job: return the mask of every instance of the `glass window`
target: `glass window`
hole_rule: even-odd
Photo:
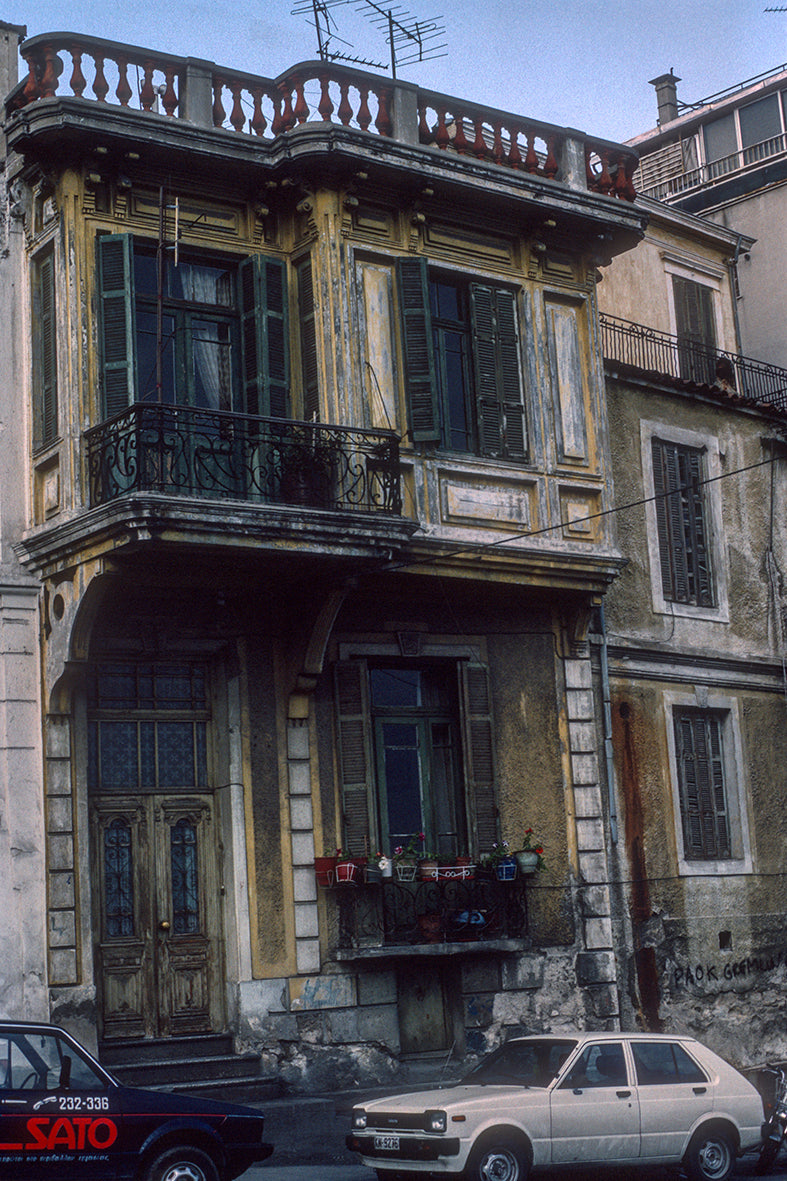
[[[780,135],[781,126],[778,95],[774,94],[740,108],[739,115],[741,142],[744,149],[752,148]],[[747,163],[757,158],[756,152],[752,155],[745,152],[744,157]]]
[[[624,1052],[621,1043],[600,1043],[587,1046],[562,1083],[560,1089],[581,1089],[626,1086],[628,1081]]]
[[[734,119],[734,115],[730,113],[705,124],[703,129],[706,159],[709,163],[711,176],[717,176],[737,166],[737,137]]]
[[[556,1076],[576,1045],[574,1040],[535,1039],[509,1042],[487,1057],[462,1080],[468,1084],[504,1082],[515,1082],[527,1086],[546,1087]]]
[[[638,1085],[652,1085],[703,1082],[707,1081],[705,1074],[684,1049],[678,1043],[660,1042],[632,1042],[632,1049],[636,1067]]]

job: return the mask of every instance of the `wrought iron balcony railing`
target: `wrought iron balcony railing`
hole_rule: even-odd
[[[339,911],[339,949],[399,946],[525,938],[529,932],[525,880],[519,877],[512,881],[499,881],[490,875],[479,875],[465,880],[456,879],[403,882],[392,879],[366,886],[338,885],[335,889]]]
[[[600,321],[604,358],[648,372],[701,385],[715,386],[731,396],[763,404],[782,413],[787,412],[787,370],[736,354],[655,330],[639,324],[601,314]]]
[[[156,492],[170,495],[242,500],[265,504],[298,506],[336,511],[401,513],[398,436],[388,431],[371,432],[340,426],[256,417],[170,405],[137,403],[122,413],[86,432],[90,506],[102,505],[130,492]]]

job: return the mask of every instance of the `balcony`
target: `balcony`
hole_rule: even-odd
[[[456,167],[457,157],[509,172],[536,176],[565,186],[631,202],[635,196],[632,180],[638,157],[630,147],[438,93],[408,83],[326,61],[303,63],[274,78],[247,74],[200,59],[177,57],[153,50],[60,31],[30,38],[19,47],[29,73],[5,101],[10,145],[23,152],[31,137],[59,142],[100,129],[104,137],[146,135],[183,148],[187,138],[193,151],[227,157],[227,139],[209,145],[205,132],[234,136],[235,153],[259,163],[261,149],[285,144],[281,138],[308,127],[315,133],[341,129],[355,138],[354,150],[369,151],[368,137],[408,147],[407,170],[412,170],[411,147],[435,148]],[[41,101],[57,98],[67,118],[52,119],[52,104]]]
[[[498,881],[494,876],[479,874],[473,877],[437,879],[410,882],[387,879],[372,885],[337,885],[332,891],[336,898],[339,924],[338,959],[346,959],[414,954],[447,954],[465,952],[469,943],[490,950],[510,950],[512,940],[520,949],[528,934],[528,917],[525,879],[519,876],[512,881]]]
[[[714,387],[731,399],[766,407],[782,414],[787,413],[787,370],[760,362],[740,355],[693,342],[634,323],[602,314],[600,320],[603,354],[606,359],[676,383]]]
[[[680,162],[680,156],[672,146],[642,157],[640,169],[640,191],[643,196],[668,203],[674,198],[729,179],[734,176],[748,171],[767,161],[787,154],[787,134],[780,133],[761,142],[738,150],[726,156],[688,169],[680,167],[672,174],[649,183],[648,178],[658,171],[660,158],[671,160],[673,167]]]
[[[401,514],[398,437],[392,432],[360,430],[346,427],[257,417],[171,405],[140,403],[85,433],[90,508],[104,505],[128,494],[152,492],[169,496],[243,501],[258,505],[294,506],[330,512]]]

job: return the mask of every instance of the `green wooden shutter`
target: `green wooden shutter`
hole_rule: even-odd
[[[398,261],[398,281],[406,382],[411,437],[414,442],[438,442],[440,438],[440,425],[435,371],[434,348],[428,290],[427,264],[424,258],[407,258]]]
[[[731,857],[731,847],[724,777],[721,726],[719,717],[691,711],[677,713],[674,722],[685,851],[688,859],[717,859]]]
[[[372,772],[370,726],[366,665],[364,661],[338,662],[335,667],[335,694],[338,728],[339,765],[342,797],[343,833],[343,847],[353,855],[366,855],[371,851],[373,826],[370,815],[371,782]]]
[[[662,591],[665,599],[673,599],[672,564],[669,519],[667,502],[673,500],[674,496],[665,495],[669,490],[665,478],[665,443],[653,437],[652,444],[653,475],[655,499],[654,505],[656,516],[662,583]]]
[[[286,273],[282,260],[255,255],[243,261],[239,268],[240,290],[243,388],[244,411],[249,414],[285,418],[289,412],[289,360]]]
[[[34,447],[40,447],[49,444],[56,438],[58,429],[57,370],[54,252],[50,250],[35,261],[33,285],[35,343],[33,359],[34,368],[33,381],[33,391]]]
[[[101,310],[100,325],[102,380],[105,417],[110,417],[125,410],[135,399],[136,359],[136,342],[133,273],[133,240],[130,234],[102,235],[98,240],[99,264],[99,290]]]
[[[317,421],[319,417],[319,391],[314,288],[311,260],[307,259],[297,268],[298,288],[298,305],[300,321],[301,362],[303,400],[303,418],[308,421]]]
[[[495,786],[494,761],[494,738],[489,671],[486,665],[463,661],[460,665],[461,695],[463,710],[464,765],[468,816],[474,844],[474,855],[489,851],[498,838],[498,813]]]
[[[526,458],[526,435],[521,382],[515,294],[511,291],[473,283],[470,288],[473,335],[473,347],[480,451],[484,455],[522,460]]]

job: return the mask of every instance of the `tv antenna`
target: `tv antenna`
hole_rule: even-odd
[[[445,56],[446,42],[439,39],[445,36],[445,27],[440,17],[418,20],[399,4],[386,6],[373,0],[298,0],[290,15],[310,15],[313,20],[317,36],[319,57],[325,61],[339,61],[385,69],[381,63],[357,57],[331,47],[334,40],[351,49],[352,45],[338,35],[333,9],[354,3],[356,12],[363,15],[384,35],[389,47],[391,74],[396,79],[397,68]]]

